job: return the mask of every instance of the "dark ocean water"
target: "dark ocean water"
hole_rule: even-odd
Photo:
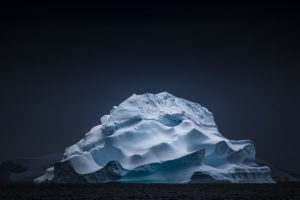
[[[93,200],[110,199],[114,200],[137,199],[143,199],[150,200],[154,199],[169,200],[182,199],[186,200],[197,199],[261,199],[300,199],[300,183],[288,183],[266,184],[128,184],[111,183],[107,184],[74,185],[47,184],[43,185],[29,184],[12,184],[0,185],[0,199],[4,200],[8,199],[13,200],[31,200],[36,199],[57,200],[80,199]]]

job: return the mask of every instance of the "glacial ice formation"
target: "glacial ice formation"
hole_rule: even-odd
[[[101,124],[94,127],[88,132],[82,140],[66,149],[62,160],[46,171],[44,175],[35,179],[35,182],[84,183],[117,182],[164,183],[176,183],[201,182],[205,183],[216,182],[247,183],[270,183],[275,182],[271,179],[269,166],[258,166],[255,162],[255,149],[252,141],[248,140],[235,141],[227,139],[220,134],[214,120],[212,113],[200,105],[181,98],[176,97],[166,92],[155,94],[133,95],[116,107],[112,109],[109,115],[104,115],[101,119]]]

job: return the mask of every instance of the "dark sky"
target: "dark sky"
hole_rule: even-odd
[[[229,139],[252,139],[255,143],[258,157],[290,170],[300,171],[299,149],[300,97],[299,85],[300,49],[299,7],[291,4],[238,4],[228,3],[224,4],[182,4],[178,3],[157,5],[149,4],[83,4],[79,3],[67,4],[4,4],[0,6],[1,25],[0,52],[1,115],[0,138],[0,161],[16,157],[45,155],[49,153],[60,152],[83,137],[91,127],[100,123],[100,117],[109,112],[113,105],[117,105],[134,93],[158,92],[167,91],[175,95],[201,104],[212,112],[222,134]]]

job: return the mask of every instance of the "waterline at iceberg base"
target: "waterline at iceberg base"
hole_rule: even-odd
[[[94,127],[77,143],[67,148],[61,161],[56,163],[51,168],[47,169],[44,175],[35,179],[36,183],[52,182],[57,183],[92,183],[115,182],[140,183],[274,183],[270,175],[270,169],[266,166],[258,166],[255,162],[255,149],[252,141],[248,140],[231,141],[220,134],[214,120],[212,113],[200,105],[181,98],[176,97],[166,92],[155,94],[148,93],[141,95],[134,94],[118,106],[114,106],[109,115],[104,115],[101,119],[101,124]]]

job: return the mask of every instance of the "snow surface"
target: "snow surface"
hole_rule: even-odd
[[[62,161],[70,163],[77,174],[82,175],[95,173],[100,170],[111,161],[116,161],[127,171],[116,181],[125,182],[147,182],[170,183],[199,182],[205,182],[209,176],[209,182],[231,182],[235,183],[244,182],[270,183],[274,182],[270,175],[270,168],[263,166],[259,167],[255,162],[255,149],[252,141],[248,140],[235,141],[227,139],[221,135],[214,120],[212,113],[200,105],[181,98],[176,97],[166,92],[155,94],[149,93],[141,95],[134,94],[118,106],[114,106],[109,115],[101,117],[101,124],[94,127],[88,132],[82,140],[66,149]],[[55,169],[50,167],[43,177],[36,178],[35,182],[42,182],[53,179]],[[101,182],[101,180],[93,180],[93,182]],[[206,179],[201,179],[204,173]]]

